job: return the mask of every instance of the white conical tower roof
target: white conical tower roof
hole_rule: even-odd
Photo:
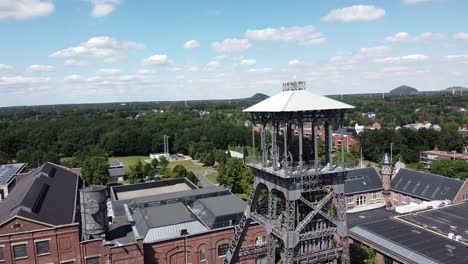
[[[295,90],[291,91],[283,91],[250,107],[242,111],[245,112],[289,112],[312,111],[324,110],[347,109],[355,108],[354,106],[323,96],[315,94],[306,90]]]

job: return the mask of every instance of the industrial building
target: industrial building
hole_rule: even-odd
[[[222,187],[199,188],[184,178],[137,184],[112,187],[110,191],[112,209],[110,216],[114,222],[124,221],[129,218],[135,236],[143,240],[145,256],[145,263],[183,263],[186,256],[188,263],[222,263],[225,254],[233,233],[233,226],[238,223],[247,205],[246,203],[232,194],[226,189]],[[256,254],[243,257],[243,263],[254,263],[258,259],[262,259],[266,254],[264,229],[258,225],[253,225],[249,230],[248,238],[244,244],[244,248],[255,248]]]
[[[468,202],[460,204],[402,215],[381,208],[348,215],[349,236],[355,243],[362,244],[375,249],[378,264],[408,263],[423,264],[457,264],[468,263],[468,217]]]
[[[427,170],[431,168],[431,163],[438,160],[463,160],[467,162],[468,162],[468,154],[462,153],[458,153],[454,151],[450,152],[448,151],[431,150],[427,151],[424,151],[420,152],[420,161],[424,166]]]
[[[221,263],[228,244],[233,234],[233,228],[247,204],[222,187],[199,188],[185,178],[138,184],[117,186],[109,190],[103,187],[93,186],[83,188],[79,170],[66,168],[52,163],[46,163],[27,174],[20,174],[14,187],[6,198],[0,202],[0,263],[40,264],[47,263],[74,264],[92,264],[107,263],[114,264],[172,263],[179,264],[185,262],[185,253],[190,263]],[[249,229],[248,238],[242,248],[257,254],[244,256],[242,263],[254,263],[265,255],[265,230],[258,225],[254,225]]]

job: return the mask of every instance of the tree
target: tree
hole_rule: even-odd
[[[355,243],[351,244],[350,245],[350,260],[351,264],[360,264],[364,263],[371,264],[376,264],[378,263],[376,258],[375,251],[371,248],[363,245],[359,245]]]
[[[144,175],[152,179],[153,179],[155,174],[155,170],[151,164],[147,163],[146,162],[143,168],[143,171]]]
[[[194,183],[196,185],[200,184],[199,183],[199,180],[198,179],[194,173],[195,172],[189,171],[187,175],[187,179]]]
[[[109,175],[107,161],[107,157],[90,157],[84,160],[82,171],[82,175],[84,180],[87,185],[104,185],[107,183]]]
[[[9,163],[8,162],[8,157],[7,153],[0,151],[0,165],[5,164]]]
[[[186,177],[187,177],[188,171],[187,172],[186,168],[182,165],[179,164],[175,166],[172,171],[173,173],[173,177],[177,178]]]
[[[431,170],[430,168],[431,173],[449,177],[453,177],[457,178],[466,179],[468,178],[468,164],[466,161],[460,160],[438,160],[431,163]]]
[[[204,156],[203,162],[205,166],[213,166],[215,162],[215,156],[213,151],[209,151],[211,152],[206,153],[205,158]]]
[[[163,170],[168,167],[169,162],[165,156],[161,156],[159,160],[159,164]]]
[[[243,189],[241,183],[242,177],[242,173],[244,169],[244,166],[243,161],[237,158],[229,158],[227,162],[225,167],[224,180],[225,185],[231,189],[233,193],[242,193]]]
[[[159,164],[159,163],[158,159],[155,158],[151,160],[151,164],[154,170],[157,170],[157,168]]]
[[[218,181],[220,185],[224,185],[224,181],[225,167],[225,163],[219,163],[218,170],[217,181]]]

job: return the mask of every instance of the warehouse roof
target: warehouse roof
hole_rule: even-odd
[[[395,175],[391,182],[391,189],[398,192],[408,194],[412,196],[418,197],[424,200],[448,200],[453,201],[465,181],[452,178],[402,168]]]
[[[351,228],[349,233],[351,237],[371,246],[386,255],[395,256],[409,262],[425,264],[438,263],[457,264],[468,263],[468,248],[461,243],[439,235],[420,227],[408,224],[396,219],[385,219],[378,221],[364,224]]]
[[[349,109],[355,107],[333,99],[312,93],[306,90],[295,90],[293,91],[283,91],[252,106],[242,111],[245,112],[287,112],[310,111],[330,110],[341,109]]]
[[[76,198],[79,181],[79,176],[73,172],[66,168],[52,163],[45,163],[21,179],[10,193],[0,204],[0,224],[15,216],[20,216],[52,225],[58,225],[69,224],[74,222]]]
[[[233,195],[224,195],[226,196],[212,197],[208,198],[200,199],[194,202],[194,207],[198,202],[205,208],[211,212],[215,216],[221,216],[233,214],[243,213],[247,207],[247,203]]]
[[[347,173],[345,181],[345,195],[365,192],[373,191],[382,190],[382,181],[379,174],[375,168],[369,167],[371,168],[363,168],[350,171]]]

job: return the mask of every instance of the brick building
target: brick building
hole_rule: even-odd
[[[430,169],[432,161],[443,160],[463,160],[467,162],[468,162],[468,154],[454,152],[444,151],[434,150],[430,150],[428,151],[424,151],[420,152],[420,161],[424,166],[426,169]]]
[[[375,168],[365,168],[357,169],[348,173],[345,180],[345,192],[347,199],[346,207],[349,213],[373,209],[384,206],[388,208],[393,208],[397,206],[404,206],[410,204],[421,204],[422,202],[437,201],[449,201],[450,205],[468,201],[468,180],[462,180],[398,167],[393,172],[387,154],[383,160],[381,175]]]

